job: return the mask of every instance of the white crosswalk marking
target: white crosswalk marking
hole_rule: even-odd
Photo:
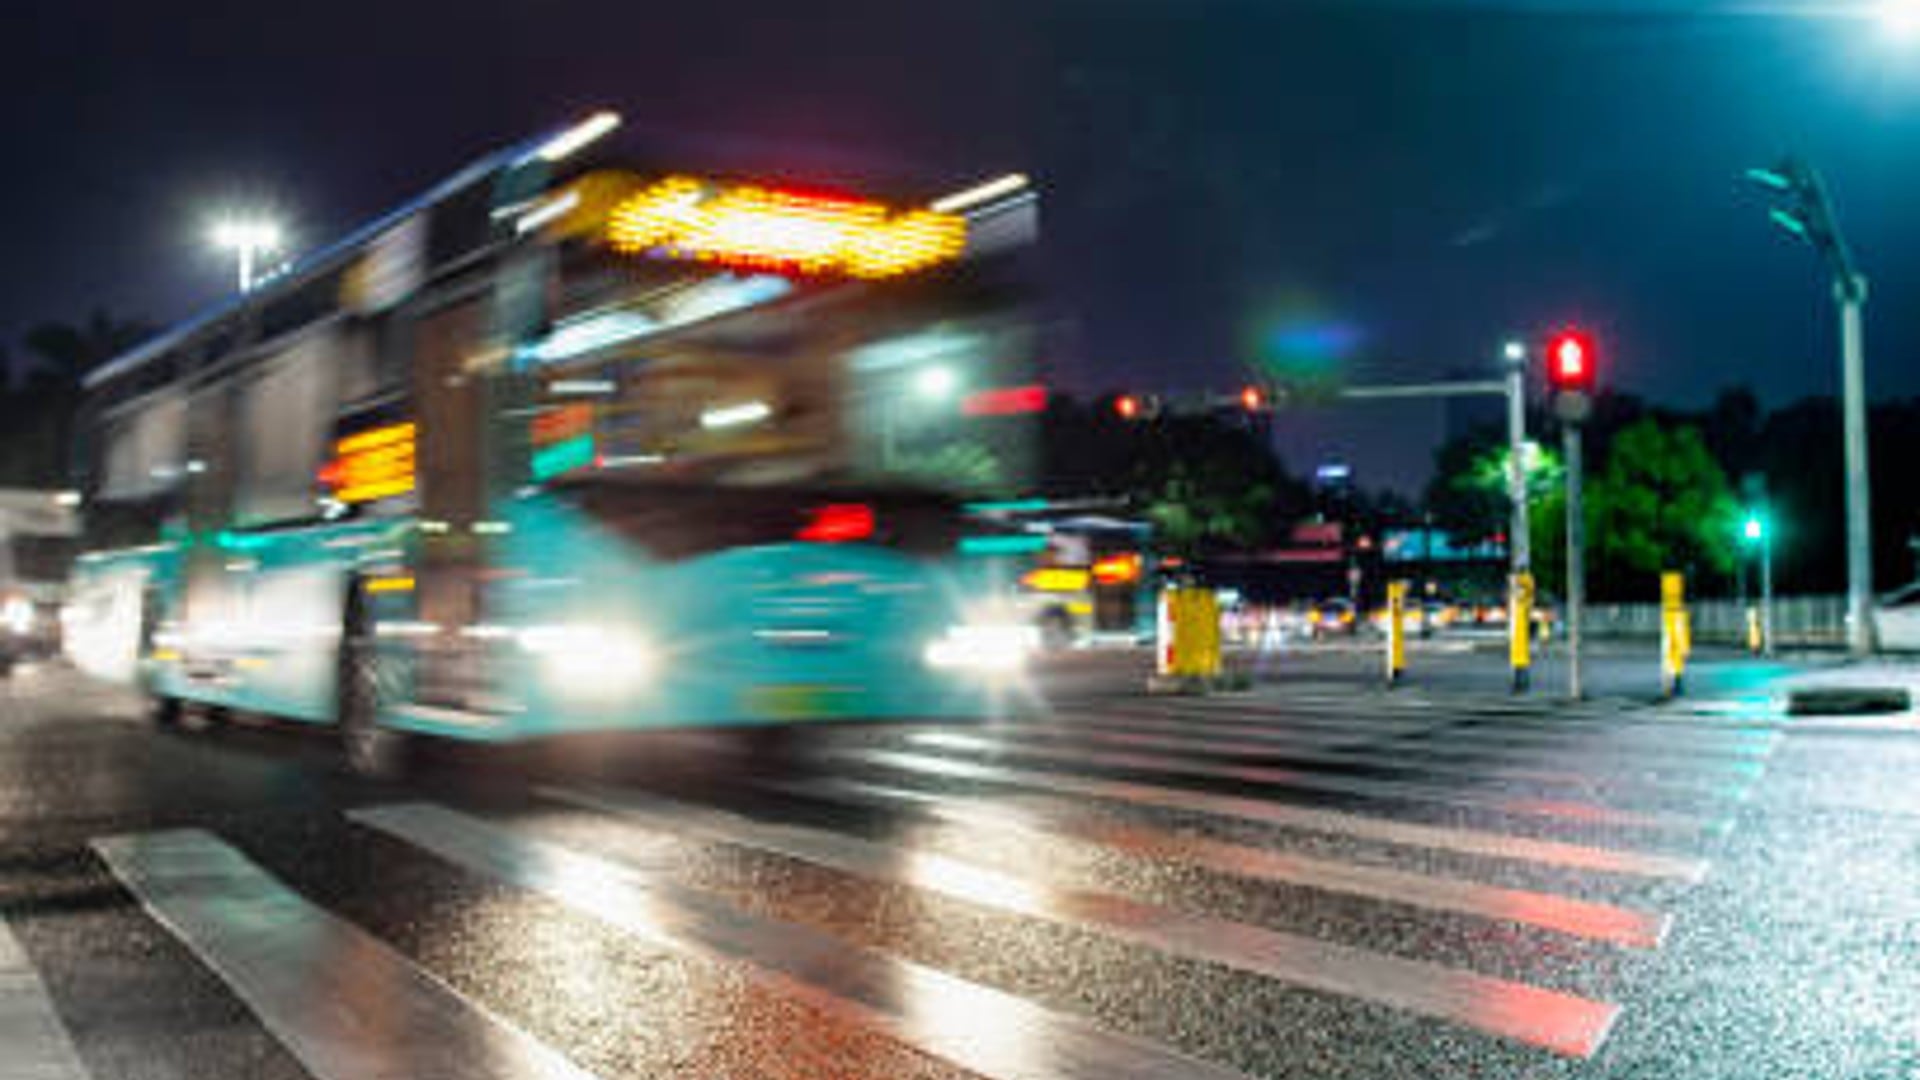
[[[1049,813],[1004,807],[979,800],[838,779],[762,782],[759,786],[799,796],[887,809],[910,807],[958,826],[1016,831],[1052,838],[1070,836],[1131,858],[1175,860],[1237,876],[1428,909],[1516,923],[1635,948],[1656,948],[1666,938],[1669,917],[1541,892],[1490,886],[1475,882],[1293,854],[1215,840],[1120,821],[1074,806],[1034,798],[1025,804],[1051,806]]]
[[[1148,1041],[1104,1031],[1079,1018],[1047,1010],[1023,999],[922,966],[857,948],[814,930],[751,915],[700,891],[644,876],[637,870],[539,840],[442,807],[408,804],[353,811],[349,817],[468,869],[541,894],[648,941],[678,951],[745,964],[783,988],[825,1008],[858,1018],[913,1046],[987,1076],[1017,1080],[1072,1077],[1087,1080],[1151,1080],[1163,1077],[1227,1080],[1237,1074]]]
[[[0,920],[0,1078],[7,1080],[88,1080],[88,1076],[37,972],[4,920]]]
[[[630,792],[548,790],[546,794],[569,803],[614,814],[652,830],[673,834],[696,832],[717,841],[752,847],[874,879],[892,881],[1020,915],[1089,928],[1172,955],[1201,959],[1317,990],[1405,1009],[1578,1057],[1590,1056],[1603,1040],[1617,1010],[1615,1006],[1541,988],[1230,921],[1180,912],[1107,893],[1059,889],[930,852],[905,850],[823,830],[759,822],[736,815]]]
[[[837,751],[831,756],[899,770],[1053,792],[1066,792],[1139,805],[1222,816],[1416,847],[1591,871],[1696,882],[1703,880],[1707,867],[1701,859],[1681,855],[1646,853],[1537,839],[1467,828],[1428,825],[1177,788],[1082,777],[1070,774],[971,763],[903,752],[859,749]]]
[[[1088,732],[1108,744],[1149,748],[1186,749],[1218,756],[1240,758],[1276,758],[1308,765],[1355,766],[1470,779],[1693,798],[1743,800],[1749,791],[1748,780],[1760,766],[1745,762],[1731,763],[1727,780],[1718,782],[1647,776],[1645,768],[1613,764],[1603,770],[1586,760],[1581,771],[1550,767],[1566,763],[1565,752],[1387,745],[1378,747],[1330,746],[1325,741],[1277,726],[1272,729],[1215,725],[1206,721],[1162,719],[1128,715],[1059,714],[1045,721],[1025,720],[1013,729],[1067,733]],[[1722,764],[1709,762],[1708,774],[1717,774]]]
[[[1013,739],[998,739],[953,732],[922,732],[909,737],[917,745],[971,752],[1008,754],[1048,762],[1112,767],[1353,796],[1366,799],[1423,802],[1485,810],[1509,816],[1531,816],[1590,824],[1711,833],[1723,832],[1727,823],[1662,812],[1625,811],[1579,800],[1560,800],[1440,787],[1407,781],[1361,778],[1277,767],[1211,763],[1167,755],[1094,750],[1081,746],[1026,746]],[[1048,733],[1029,728],[1018,734],[1046,738]]]
[[[1776,725],[1740,726],[1660,717],[1643,710],[1610,709],[1595,711],[1562,705],[1547,708],[1487,702],[1438,701],[1393,694],[1384,695],[1350,692],[1335,696],[1270,695],[1185,700],[1181,701],[1125,699],[1112,704],[1133,709],[1176,708],[1187,714],[1231,715],[1389,727],[1411,724],[1450,732],[1494,732],[1517,735],[1581,736],[1603,734],[1627,741],[1658,742],[1669,746],[1751,748],[1772,744],[1780,736]]]
[[[1197,706],[1148,701],[1111,704],[1098,710],[1126,715],[1206,721],[1267,730],[1314,731],[1368,740],[1375,745],[1383,741],[1423,749],[1437,739],[1460,745],[1558,750],[1627,758],[1680,758],[1690,762],[1723,757],[1733,761],[1760,762],[1771,754],[1780,737],[1774,732],[1745,733],[1695,732],[1669,725],[1672,730],[1634,730],[1617,725],[1535,724],[1494,720],[1481,724],[1445,723],[1435,718],[1460,715],[1442,710],[1417,710],[1403,714],[1348,705],[1343,709],[1299,709],[1279,703],[1269,706],[1238,704]]]
[[[473,1003],[364,931],[314,906],[208,832],[190,829],[95,839],[91,846],[150,915],[184,944],[245,1003],[306,1070],[321,1080],[593,1080],[553,1049]]]

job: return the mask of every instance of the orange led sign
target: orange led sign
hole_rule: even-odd
[[[1133,553],[1125,553],[1101,558],[1095,561],[1091,568],[1092,577],[1098,583],[1104,585],[1128,584],[1139,580],[1141,571],[1141,556]]]
[[[334,458],[320,470],[320,481],[332,491],[332,498],[342,503],[361,503],[411,492],[415,485],[415,450],[416,428],[413,423],[400,423],[375,428],[336,440]]]
[[[966,244],[965,218],[923,209],[896,211],[875,201],[749,185],[726,184],[676,175],[653,183],[616,202],[605,219],[604,238],[618,252],[711,263],[740,270],[879,279],[910,273],[959,258]]]

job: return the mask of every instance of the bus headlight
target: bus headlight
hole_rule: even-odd
[[[962,624],[950,628],[941,636],[928,643],[923,652],[924,661],[931,667],[946,670],[970,670],[985,673],[1006,673],[1020,670],[1038,643],[1038,632],[1033,626],[1018,624]]]
[[[658,656],[643,635],[621,626],[591,624],[563,624],[527,628],[518,635],[521,647],[538,659],[542,674],[557,692],[567,696],[592,699],[616,698],[638,690],[656,673]]]
[[[0,605],[0,626],[15,635],[25,636],[33,629],[34,613],[32,602],[23,597],[13,596]]]

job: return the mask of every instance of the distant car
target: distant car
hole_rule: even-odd
[[[1330,599],[1314,604],[1307,613],[1307,630],[1314,637],[1351,633],[1354,629],[1356,615],[1354,605],[1346,599]]]
[[[1876,606],[1875,619],[1882,648],[1901,651],[1920,651],[1920,580],[1879,598]]]

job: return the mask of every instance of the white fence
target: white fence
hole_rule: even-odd
[[[1842,595],[1775,597],[1773,623],[1776,644],[1783,646],[1839,646],[1845,643],[1846,596]],[[1660,633],[1660,609],[1657,603],[1614,605],[1590,604],[1585,619],[1585,632],[1596,637],[1655,638]],[[1690,601],[1693,636],[1700,643],[1745,643],[1748,605],[1732,600]]]

